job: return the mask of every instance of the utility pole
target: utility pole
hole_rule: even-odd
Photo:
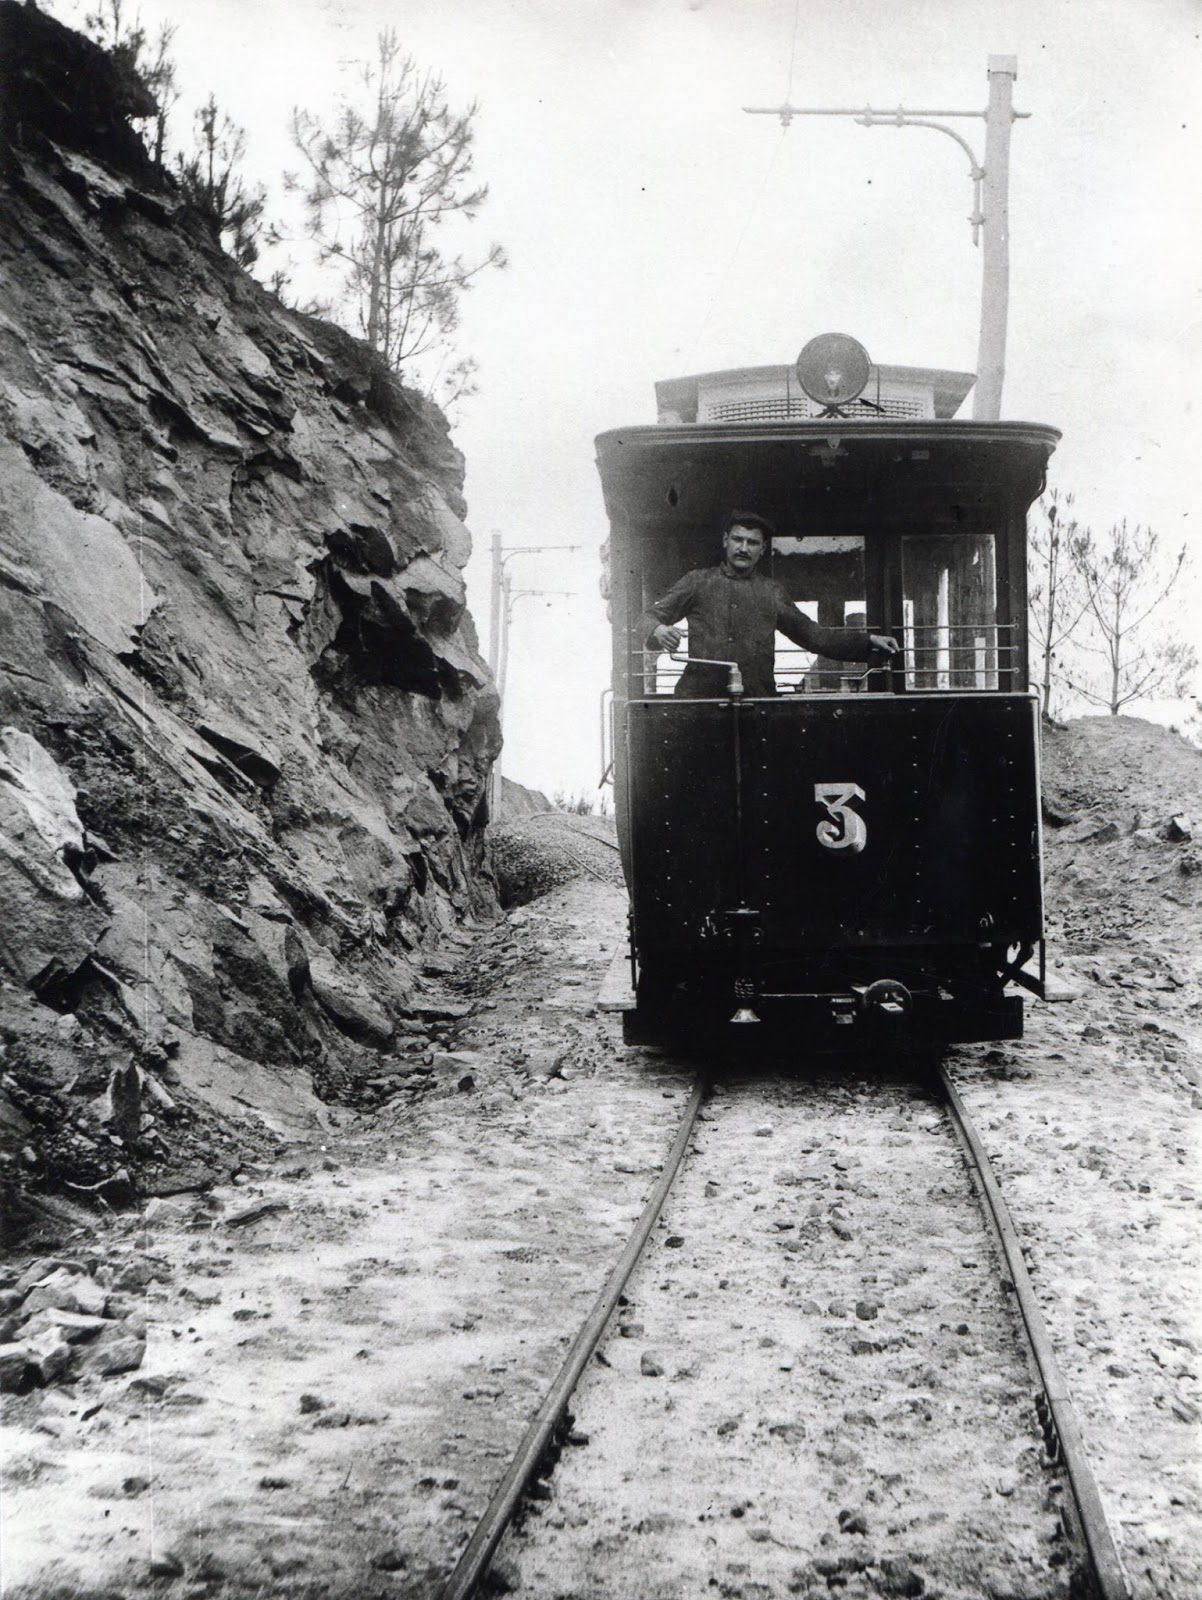
[[[1017,57],[994,55],[988,59],[989,100],[987,113],[983,204],[985,215],[981,316],[973,416],[980,420],[997,420],[999,416],[1005,367],[1009,284],[1009,226],[1008,203],[1009,155],[1013,86],[1017,76]]]
[[[500,533],[493,533],[491,540],[491,562],[488,663],[495,681],[497,676],[498,664],[499,626],[503,562]]]
[[[490,615],[489,638],[489,666],[497,686],[499,702],[498,719],[503,731],[505,688],[508,664],[510,623],[514,604],[520,598],[541,594],[553,595],[570,594],[570,591],[547,591],[531,589],[513,590],[507,565],[510,560],[521,555],[550,552],[579,551],[581,546],[556,544],[537,546],[519,546],[504,550],[500,534],[493,534],[491,542]],[[502,757],[499,752],[492,765],[489,787],[489,813],[494,820],[500,816],[502,793]]]
[[[501,583],[500,638],[497,684],[499,701],[499,719],[503,730],[506,685],[509,654],[509,640],[513,609],[518,600],[529,597],[569,597],[575,592],[534,589],[513,589],[509,571],[503,571]],[[500,817],[503,791],[503,746],[493,763],[490,782],[490,815],[494,820]]]
[[[988,59],[989,99],[984,111],[931,109],[877,112],[870,108],[744,107],[748,114],[778,116],[786,129],[797,115],[851,117],[862,126],[929,127],[954,139],[968,156],[974,191],[973,210],[969,218],[975,245],[984,231],[980,328],[973,416],[978,420],[998,420],[1000,413],[1008,314],[1009,260],[1008,186],[1010,133],[1013,121],[1030,115],[1012,110],[1012,93],[1017,74],[1017,57],[992,54]],[[985,165],[979,164],[967,140],[939,119],[980,118],[986,122]]]
[[[514,606],[518,600],[529,597],[574,597],[576,591],[557,591],[538,589],[512,589],[510,574],[506,573],[503,580],[502,626],[499,670],[497,680],[498,692],[503,710],[508,666],[510,628]]]
[[[577,552],[583,547],[572,544],[555,544],[511,547],[507,550],[503,547],[501,534],[493,533],[491,541],[490,603],[488,663],[495,681],[499,681],[505,612],[503,593],[508,562],[515,557],[528,554],[554,552]]]

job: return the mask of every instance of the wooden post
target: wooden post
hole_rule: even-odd
[[[498,723],[501,734],[502,748],[495,757],[491,771],[491,794],[490,815],[493,821],[500,821],[503,809],[503,757],[505,702],[505,684],[507,672],[509,645],[509,629],[512,607],[511,578],[500,557],[500,541],[498,537],[494,543],[496,558],[494,569],[497,581],[495,611],[498,635],[494,671],[498,694]]]
[[[1017,76],[1017,57],[992,54],[988,59],[989,100],[987,114],[982,205],[984,238],[981,315],[973,415],[976,420],[991,421],[999,419],[1004,372],[1008,310],[1009,254],[1008,183],[1013,86]]]
[[[500,609],[501,621],[497,685],[503,711],[504,705],[509,649],[509,636],[513,603],[511,575],[507,571],[502,576]]]
[[[495,681],[498,671],[499,615],[501,600],[502,547],[500,534],[493,533],[491,540],[490,609],[488,665]]]

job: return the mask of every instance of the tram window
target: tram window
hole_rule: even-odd
[[[775,535],[760,570],[781,583],[797,608],[822,627],[864,631],[867,625],[864,537],[857,535],[809,535],[802,537]],[[778,694],[851,693],[867,687],[867,664],[841,660],[805,651],[778,633],[775,642],[775,681]],[[688,652],[687,620],[676,624],[684,637],[674,655],[645,650],[641,634],[638,639],[638,672],[644,694],[657,697],[671,694],[682,671],[682,659]],[[642,613],[691,566],[707,564],[696,559],[697,551],[682,544],[661,547],[642,573]]]
[[[772,575],[783,584],[794,602],[802,612],[823,627],[863,630],[866,625],[864,538],[857,535],[814,535],[801,538],[777,535],[772,542]],[[864,687],[866,665],[809,653],[777,637],[776,682],[779,693],[847,693]]]
[[[902,571],[907,687],[914,689],[997,689],[999,644],[994,537],[990,535],[915,535],[902,538]]]

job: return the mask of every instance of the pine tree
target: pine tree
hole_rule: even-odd
[[[293,111],[293,138],[308,167],[305,181],[290,176],[289,187],[302,190],[309,230],[321,262],[343,268],[340,300],[359,330],[392,370],[419,382],[438,354],[462,394],[474,364],[453,351],[461,295],[484,269],[505,266],[504,252],[496,243],[472,263],[459,254],[444,254],[443,237],[450,221],[474,219],[488,195],[487,186],[472,181],[475,103],[458,113],[451,109],[442,77],[419,69],[413,58],[402,52],[394,29],[379,34],[376,60],[363,68],[360,82],[362,107],[343,102],[329,127],[305,110]]]
[[[262,230],[266,195],[262,186],[248,188],[237,171],[245,153],[245,132],[220,110],[213,94],[195,114],[196,129],[195,148],[191,157],[177,156],[178,179],[186,199],[206,218],[216,236],[240,265],[248,268],[258,259],[258,238]]]
[[[171,110],[179,98],[175,64],[169,53],[176,30],[174,24],[163,24],[152,41],[136,12],[130,22],[123,0],[100,0],[97,10],[85,16],[84,27],[90,37],[108,51],[115,61],[141,80],[159,105],[149,133],[141,135],[151,157],[160,168],[164,165],[168,121]]]

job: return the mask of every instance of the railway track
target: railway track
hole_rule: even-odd
[[[552,827],[556,832],[569,832],[585,836],[614,851],[619,850],[612,820],[587,814],[579,814],[567,812],[530,813],[528,821],[539,825]]]
[[[577,869],[596,881],[607,883],[622,883],[621,868],[617,859],[619,847],[611,825],[603,819],[569,813],[535,813],[527,820],[537,825],[537,833],[552,840],[555,846]]]
[[[923,1080],[877,1072],[812,1079],[743,1075],[697,1085],[646,1208],[443,1591],[443,1600],[463,1600],[489,1586],[536,1600],[680,1599],[714,1593],[748,1600],[838,1594],[850,1600],[917,1594],[1120,1600],[1129,1593],[1006,1205],[950,1078],[941,1071]]]

